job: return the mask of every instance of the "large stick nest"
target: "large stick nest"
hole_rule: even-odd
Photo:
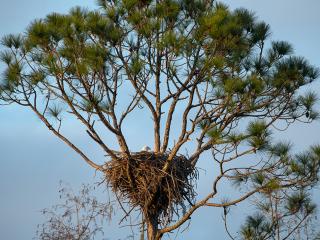
[[[168,153],[161,154],[157,153],[142,151],[144,152],[132,153],[130,158],[124,157],[121,153],[117,153],[117,159],[111,159],[105,166],[105,174],[107,183],[117,195],[120,201],[129,203],[132,208],[139,207],[146,215],[159,218],[161,214],[165,218],[167,223],[171,221],[174,213],[178,214],[179,210],[185,210],[185,202],[192,205],[195,195],[193,182],[197,177],[197,172],[186,157],[181,155],[174,157],[169,168],[165,173],[162,169],[168,158]]]

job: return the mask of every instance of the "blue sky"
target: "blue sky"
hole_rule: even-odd
[[[57,202],[58,196],[57,192],[60,180],[68,182],[76,189],[82,182],[96,182],[100,180],[92,169],[86,165],[83,161],[50,133],[33,114],[26,109],[16,106],[0,106],[0,228],[0,238],[9,240],[32,239],[36,229],[36,225],[42,221],[40,210]],[[304,1],[298,0],[224,0],[231,8],[240,7],[245,7],[255,12],[258,17],[271,25],[273,40],[286,40],[293,44],[297,54],[304,56],[313,64],[320,67],[320,50],[319,46],[320,40],[320,0],[308,0]],[[23,32],[27,26],[33,19],[42,17],[51,12],[66,12],[73,6],[77,5],[94,8],[94,1],[58,0],[36,0],[22,1],[14,0],[6,1],[2,0],[0,12],[0,35]],[[223,231],[219,224],[221,214],[218,210],[204,209],[194,217],[189,231],[176,239],[212,239],[212,235],[219,239],[225,239]],[[310,125],[299,124],[292,127],[281,137],[289,139],[295,143],[298,149],[302,149],[311,144],[319,142],[320,125],[318,121]],[[72,138],[77,139],[79,144],[84,147],[96,158],[102,160],[102,156],[98,155],[94,146],[86,144],[85,139],[77,126],[73,126],[68,133]],[[112,240],[126,235],[123,228],[108,228],[108,234]],[[143,128],[130,123],[128,127],[132,136],[142,132]],[[315,83],[310,88],[319,93],[320,83]],[[142,138],[133,143],[137,146],[143,146]],[[143,132],[141,136],[148,137]]]

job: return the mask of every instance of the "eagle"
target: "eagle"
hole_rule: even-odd
[[[141,150],[142,151],[150,152],[151,150],[151,148],[150,147],[145,145]]]

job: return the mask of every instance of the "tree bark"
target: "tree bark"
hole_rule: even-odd
[[[153,217],[149,218],[146,218],[147,232],[147,239],[150,240],[160,240],[161,238],[161,236],[159,236],[158,227],[157,218]]]
[[[154,152],[158,153],[159,151],[160,153],[160,148],[161,144],[160,139],[160,117],[154,120],[155,123],[154,124]]]

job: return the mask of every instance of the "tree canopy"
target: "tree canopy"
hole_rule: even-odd
[[[297,197],[308,196],[305,192],[317,183],[320,164],[320,146],[313,146],[306,152],[295,154],[291,142],[279,142],[271,136],[273,132],[286,128],[296,121],[309,123],[318,117],[318,113],[314,107],[317,97],[316,93],[303,91],[302,87],[317,79],[319,72],[302,57],[295,56],[292,45],[283,41],[271,41],[269,25],[257,19],[253,13],[245,9],[230,10],[226,5],[212,1],[192,0],[141,1],[137,0],[111,1],[99,0],[99,10],[91,11],[78,7],[71,9],[68,14],[51,13],[45,18],[31,23],[24,34],[4,36],[1,44],[7,48],[1,52],[1,59],[6,65],[0,88],[2,104],[19,104],[32,110],[50,131],[75,151],[93,168],[104,173],[115,194],[121,195],[120,202],[128,202],[128,208],[138,208],[143,216],[142,225],[147,224],[148,239],[159,239],[187,222],[192,214],[200,207],[220,207],[224,209],[243,201],[254,195],[268,198],[280,195],[289,202],[288,212],[295,213],[307,207],[302,203],[295,209],[296,191],[302,193]],[[142,112],[148,114],[145,119],[152,122],[153,128],[148,130],[153,139],[151,153],[135,152],[130,146],[124,130],[126,123]],[[84,126],[89,138],[98,145],[106,156],[106,164],[98,164],[64,134],[64,118],[74,118]],[[218,169],[218,173],[212,181],[212,191],[201,199],[194,194],[199,160],[208,161],[208,168]],[[220,202],[216,201],[217,197],[228,193],[218,188],[221,182],[244,185],[236,198]],[[110,181],[110,162],[114,163],[112,170],[119,164],[124,164],[125,188]],[[150,185],[139,172],[143,167],[156,170],[152,176],[158,176]],[[150,193],[143,203],[134,201],[132,193],[141,189]],[[160,201],[166,201],[161,212],[150,211],[158,206]],[[182,165],[190,170],[183,178],[180,170]],[[277,214],[271,221],[270,226],[278,226]],[[253,228],[244,226],[243,237]],[[211,153],[210,160],[202,157],[207,152]],[[312,203],[306,211],[309,215]],[[171,192],[177,198],[171,199]],[[132,211],[124,211],[126,216]]]

